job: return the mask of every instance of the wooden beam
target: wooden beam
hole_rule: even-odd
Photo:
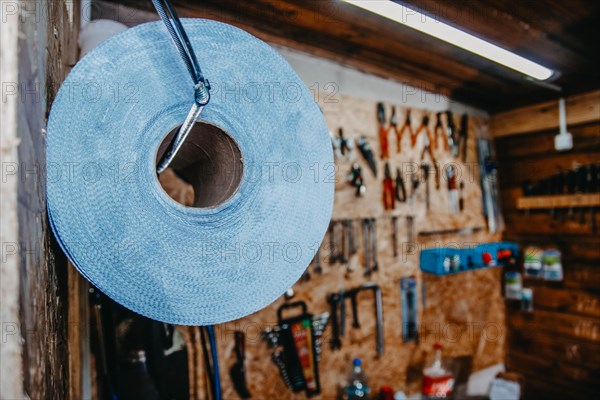
[[[558,129],[559,116],[558,115],[558,101],[551,101],[495,114],[490,118],[490,132],[495,138],[513,135],[530,133],[553,129]],[[594,90],[594,91],[566,98],[567,125],[577,125],[596,121],[600,121],[600,90]]]
[[[91,361],[89,341],[90,333],[89,334],[88,297],[88,283],[69,261],[68,266],[68,328],[69,364],[69,400],[85,399],[90,397],[90,365]]]
[[[16,174],[12,176],[3,173],[3,181],[0,187],[0,213],[2,220],[0,227],[0,241],[2,248],[2,260],[0,264],[0,318],[2,322],[3,338],[0,348],[0,398],[23,398],[23,343],[20,331],[19,291],[20,281],[24,279],[20,270],[21,258],[18,248],[19,238],[19,229],[18,210],[19,206],[18,191],[19,180]],[[0,156],[4,167],[19,165],[18,109],[20,103],[16,85],[19,80],[19,14],[3,8],[6,3],[2,3],[4,20],[0,25],[0,82],[2,82],[2,105],[0,109]],[[12,1],[10,5],[16,10],[20,5]],[[13,250],[9,251],[10,243]]]

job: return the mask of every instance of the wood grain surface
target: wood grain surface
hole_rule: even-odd
[[[598,108],[598,91],[567,98],[570,115],[568,130],[572,133],[574,145],[571,151],[561,153],[554,151],[553,140],[558,130],[555,104],[544,103],[492,116],[491,120],[499,157],[501,193],[506,225],[505,238],[517,241],[524,247],[529,245],[560,249],[565,280],[558,282],[546,282],[542,280],[525,278],[524,286],[533,288],[534,313],[527,316],[517,311],[510,311],[507,317],[509,344],[507,359],[508,367],[525,375],[525,398],[593,398],[597,392],[599,372],[597,354],[600,341],[600,316],[599,312],[600,290],[600,239],[593,226],[598,226],[600,218],[588,209],[560,210],[552,216],[549,209],[526,211],[517,209],[522,193],[520,182],[525,179],[537,180],[554,174],[561,168],[565,171],[582,164],[598,163],[600,147],[600,112]]]

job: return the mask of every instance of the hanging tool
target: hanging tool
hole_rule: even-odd
[[[235,344],[234,348],[236,356],[236,362],[230,369],[230,376],[235,390],[239,397],[243,399],[249,399],[251,396],[246,383],[245,364],[245,336],[243,332],[239,331],[234,331]]]
[[[429,128],[429,123],[430,119],[428,115],[424,115],[422,119],[422,123],[411,138],[411,144],[413,148],[416,146],[417,140],[419,135],[423,132],[426,136],[428,142],[432,149],[436,149],[436,143]]]
[[[458,155],[458,145],[456,133],[456,127],[454,121],[453,113],[450,111],[446,111],[447,123],[447,140],[450,151],[452,156],[455,157]]]
[[[283,350],[278,350],[273,353],[271,358],[273,363],[277,366],[281,377],[284,383],[288,389],[292,390],[292,384],[286,368],[285,362],[283,356]]]
[[[389,149],[388,130],[385,125],[386,124],[385,113],[385,105],[381,102],[377,104],[377,115],[379,126],[379,138],[381,150],[381,159],[389,159]]]
[[[498,168],[492,148],[493,144],[489,139],[478,139],[477,143],[480,174],[480,182],[482,190],[483,212],[487,220],[489,233],[494,233],[503,229],[503,221],[499,204]]]
[[[402,136],[398,128],[398,121],[396,113],[396,106],[392,106],[392,114],[390,120],[390,129],[394,129],[393,130],[395,134],[397,147],[397,153],[401,153],[401,148],[402,142],[401,144]]]
[[[277,310],[279,331],[279,340],[283,346],[283,358],[288,376],[292,385],[292,391],[296,392],[305,391],[309,397],[320,393],[320,387],[319,374],[317,362],[315,337],[313,329],[313,315],[307,312],[307,308],[306,303],[300,301],[298,302],[284,304]],[[283,311],[296,308],[301,308],[301,313],[292,317],[283,318]]]
[[[362,220],[363,226],[364,252],[364,276],[370,276],[372,272],[378,271],[377,252],[376,221],[375,218],[366,218]]]
[[[423,178],[425,182],[426,194],[426,208],[428,212],[430,209],[430,189],[428,177],[429,177],[429,171],[430,167],[428,163],[421,163],[420,167],[423,173]]]
[[[371,267],[371,259],[370,254],[371,250],[370,241],[370,232],[369,223],[370,219],[366,218],[362,220],[363,230],[364,252],[364,276],[370,276],[372,272]]]
[[[446,174],[449,197],[450,213],[455,216],[458,212],[458,193],[456,179],[456,169],[454,165],[450,164],[446,168]]]
[[[375,302],[376,333],[376,351],[378,356],[383,355],[384,351],[384,329],[382,297],[381,288],[374,283],[368,282],[361,286],[359,290],[370,290],[374,292]]]
[[[393,210],[395,207],[395,201],[394,182],[392,179],[389,163],[387,161],[384,169],[383,192],[383,198],[384,210]]]
[[[346,298],[345,289],[343,288],[338,292],[339,296],[339,322],[338,320],[339,328],[339,334],[340,338],[345,336],[346,319],[346,305],[345,300]]]
[[[406,202],[407,195],[406,194],[406,190],[402,176],[402,174],[400,168],[397,168],[397,171],[395,183],[395,196],[397,201],[402,202]]]
[[[313,267],[313,271],[318,274],[322,274],[322,269],[320,257],[320,246],[318,246],[316,251],[311,263],[307,269],[302,276],[302,280],[306,281],[310,280],[311,276],[309,270],[311,264]]]
[[[459,187],[460,187],[459,196],[460,194],[459,201],[459,211],[464,211],[464,182],[461,181]]]
[[[414,276],[407,277],[401,278],[400,283],[400,290],[402,309],[402,325],[403,341],[406,342],[414,341],[418,340],[418,325],[417,302],[416,280]]]
[[[347,238],[348,240],[347,230],[346,226],[347,224],[346,220],[343,220],[338,223],[341,225],[341,246],[339,256],[339,260],[342,264],[346,264],[347,263],[349,258],[348,251]]]
[[[374,295],[376,327],[376,347],[377,355],[380,356],[384,354],[384,336],[382,296],[380,287],[376,284],[372,282],[368,282],[360,286],[349,290],[343,290],[338,293],[333,294],[339,299],[342,305],[346,299],[350,299],[351,303],[352,317],[352,327],[357,330],[361,327],[358,314],[358,296],[361,291],[373,291]],[[345,319],[345,311],[341,311],[340,320]],[[340,331],[345,331],[344,323],[340,323]],[[341,309],[345,310],[345,306]],[[329,296],[330,299],[332,295]]]
[[[359,197],[363,196],[366,192],[366,186],[364,183],[364,179],[362,175],[362,169],[358,163],[354,163],[348,176],[347,180],[350,184],[356,188],[355,197]]]
[[[436,121],[434,131],[434,144],[435,142],[434,148],[437,148],[438,141],[440,137],[441,137],[443,144],[444,150],[447,151],[449,150],[448,142],[446,134],[443,125],[441,117],[442,112],[437,112],[436,115]]]
[[[356,289],[346,290],[342,289],[339,293],[342,300],[340,310],[341,310],[340,321],[340,330],[342,338],[345,334],[345,300],[349,298],[351,302],[352,322],[352,328],[356,329],[360,328],[360,325],[358,317],[358,307],[357,300],[358,290]]]
[[[335,154],[337,159],[344,160],[350,160],[354,158],[353,151],[353,144],[351,139],[344,138],[343,129],[341,126],[338,130],[338,134],[337,137],[333,137],[332,140]]]
[[[329,264],[335,264],[339,262],[343,262],[343,256],[341,250],[340,234],[340,230],[341,226],[339,221],[331,220],[329,228],[329,241],[330,249]]]
[[[335,221],[332,220],[329,225],[328,231],[329,241],[329,264],[333,264],[335,263],[337,259],[335,251],[336,251],[335,246],[336,246],[335,239]]]
[[[352,219],[347,219],[347,227],[349,234],[349,255],[350,257],[356,254],[358,250],[354,239],[355,235],[354,228],[354,224]]]
[[[340,331],[339,318],[339,310],[341,298],[339,293],[333,293],[328,296],[327,301],[330,306],[330,315],[332,326],[332,336],[330,340],[330,346],[332,350],[340,349],[341,347]]]
[[[392,238],[392,243],[393,257],[397,258],[398,254],[398,248],[397,227],[397,218],[396,216],[392,216],[391,220]]]
[[[461,161],[466,162],[467,153],[468,133],[468,114],[463,114],[461,118],[460,126],[459,131],[459,142],[461,157]]]
[[[371,242],[372,248],[371,252],[372,262],[371,270],[374,271],[378,271],[377,250],[377,237],[376,222],[375,218],[371,218],[370,222]]]
[[[406,218],[407,232],[407,239],[408,243],[414,243],[414,216],[407,216]]]
[[[349,273],[354,272],[351,266],[350,259],[357,251],[354,240],[354,232],[353,221],[350,219],[346,219],[342,221],[342,225],[344,232],[344,238],[343,255],[344,263],[346,263],[346,272]]]
[[[400,130],[396,130],[397,145],[397,149],[398,153],[401,152],[401,145],[402,139],[406,131],[407,131],[412,144],[412,139],[415,135],[413,131],[411,117],[411,109],[407,109],[404,123]]]
[[[266,342],[269,349],[274,349],[272,356],[272,361],[278,368],[283,381],[288,388],[294,392],[305,391],[308,397],[320,394],[320,385],[318,363],[320,357],[324,331],[331,314],[326,312],[315,316],[308,313],[304,302],[296,302],[282,305],[278,310],[278,325],[267,329],[261,333],[261,339]],[[299,315],[283,319],[282,312],[287,309],[291,309],[301,307],[302,311]]]
[[[359,329],[360,325],[358,315],[358,313],[357,294],[352,295],[351,293],[350,298],[351,302],[352,320],[352,327],[355,329]]]
[[[357,142],[358,147],[362,155],[367,162],[370,169],[375,177],[377,176],[377,166],[375,158],[370,144],[365,136],[360,136]]]
[[[316,251],[314,258],[314,272],[318,274],[322,274],[322,269],[320,255],[320,246],[319,246]]]
[[[437,162],[433,153],[431,149],[430,144],[429,137],[426,135],[424,138],[424,146],[420,158],[422,164],[425,159],[425,155],[428,154],[434,169],[435,177],[435,184],[436,190],[440,188],[440,177],[439,168]],[[428,181],[429,176],[428,173],[425,177],[426,181]]]
[[[412,189],[411,193],[410,204],[411,208],[413,207],[416,197],[418,188],[420,185],[420,179],[418,174],[414,173],[415,174],[411,174]]]
[[[271,357],[272,362],[276,365],[279,371],[281,377],[283,381],[287,388],[292,389],[291,379],[287,373],[285,362],[283,358],[283,350],[281,346],[280,339],[280,328],[281,327],[277,326],[273,328],[268,328],[261,333],[261,339],[266,342],[269,349],[275,349]]]
[[[315,339],[316,355],[316,360],[320,361],[322,350],[322,345],[324,332],[330,317],[330,315],[328,312],[324,312],[313,317],[313,321],[312,323],[314,334]]]

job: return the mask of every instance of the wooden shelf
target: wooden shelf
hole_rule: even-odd
[[[521,197],[517,199],[517,209],[544,209],[559,208],[596,207],[600,206],[600,193],[593,193],[591,194],[559,195],[537,196],[533,196]]]

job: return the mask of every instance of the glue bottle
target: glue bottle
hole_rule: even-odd
[[[450,398],[452,394],[454,385],[454,378],[452,373],[443,365],[442,356],[442,345],[437,342],[434,346],[434,360],[429,366],[425,368],[423,373],[422,394],[424,399],[441,399]]]

